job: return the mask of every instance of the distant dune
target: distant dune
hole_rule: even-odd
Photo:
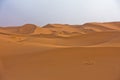
[[[102,23],[95,22],[91,23],[86,23],[82,25],[57,24],[48,24],[44,26],[39,26],[32,24],[26,24],[21,26],[1,27],[0,28],[0,80],[119,80],[120,78],[120,22],[110,22]]]
[[[26,43],[28,44],[29,43],[34,45],[34,43],[36,43],[35,45],[41,44],[59,46],[77,46],[77,47],[80,46],[101,46],[102,47],[106,46],[110,47],[111,46],[118,47],[120,42],[119,40],[120,28],[120,22],[113,22],[101,23],[97,23],[93,22],[95,23],[87,23],[82,25],[78,25],[60,24],[49,24],[42,27],[37,26],[33,24],[27,24],[22,26],[14,27],[1,27],[0,29],[0,33],[1,37],[0,39],[5,39],[5,41],[12,42],[10,41],[18,43],[22,42],[26,44]]]

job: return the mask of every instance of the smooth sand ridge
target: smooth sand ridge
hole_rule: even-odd
[[[33,24],[27,24],[22,26],[14,27],[0,27],[0,80],[119,80],[120,78],[120,35],[120,29],[119,31],[120,26],[120,22],[109,22],[107,23],[89,23],[81,25],[58,24],[49,24],[45,26],[41,27],[37,26]]]
[[[57,44],[61,45],[72,46],[93,46],[106,47],[104,46],[109,47],[119,47],[120,45],[120,35],[119,37],[120,33],[119,31],[114,31],[112,32],[102,32],[87,34],[78,36],[68,37],[70,38],[65,38],[60,41],[62,42]]]
[[[119,25],[120,23],[118,22],[112,22],[108,23],[88,23],[81,25],[77,25],[61,24],[50,24],[46,25],[41,28],[40,28],[37,26],[33,24],[27,24],[22,26],[14,27],[8,27],[2,28],[1,26],[0,30],[6,30],[8,32],[19,34],[49,34],[59,36],[70,35],[68,36],[73,35],[77,35],[90,33],[95,32],[100,32],[109,31],[118,30],[116,31],[120,30],[120,25]]]
[[[120,23],[118,22],[113,22],[109,23],[87,23],[83,25],[82,26],[86,29],[91,29],[98,32],[109,31],[116,30],[120,30]]]
[[[13,34],[13,33],[16,34],[14,33],[19,34],[29,34],[34,32],[34,30],[38,27],[36,25],[32,24],[26,24],[22,26],[6,27],[0,27],[0,33],[2,29],[3,30],[5,31],[5,30],[10,33]]]
[[[120,78],[120,48],[111,47],[102,47],[104,48],[99,47],[95,48],[96,47],[86,48],[79,47],[75,47],[73,48],[63,48],[48,50],[41,52],[34,52],[31,54],[13,55],[5,57],[2,58],[1,61],[4,67],[4,75],[3,80],[82,80],[119,80]]]
[[[74,36],[70,37],[62,38],[58,37],[58,38],[54,36],[38,35],[27,36],[25,35],[26,36],[20,35],[5,35],[1,34],[0,37],[1,43],[0,41],[1,46],[1,50],[2,49],[8,48],[12,46],[16,46],[12,49],[14,50],[14,48],[25,46],[27,47],[25,48],[35,46],[52,46],[54,47],[59,46],[76,47],[87,46],[85,47],[89,46],[93,46],[106,47],[104,46],[109,47],[119,47],[120,45],[120,32],[118,31],[115,31],[111,32],[100,32],[87,34]]]

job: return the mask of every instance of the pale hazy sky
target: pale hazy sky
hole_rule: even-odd
[[[1,26],[16,25],[21,25],[27,23],[31,23],[39,25],[42,25],[50,23],[75,24],[82,24],[86,22],[96,22],[113,21],[120,21],[120,0],[0,0],[0,24]]]

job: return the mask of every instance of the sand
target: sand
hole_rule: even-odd
[[[120,31],[119,26],[120,28],[120,23],[118,22],[109,22],[107,23],[88,23],[81,25],[56,24],[49,24],[40,28],[41,27],[32,24],[22,25],[24,26],[12,27],[4,27],[6,28],[1,27],[0,30],[0,80],[119,80],[120,78]]]

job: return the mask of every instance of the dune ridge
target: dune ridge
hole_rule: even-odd
[[[86,23],[82,25],[57,24],[48,24],[44,26],[39,26],[32,24],[26,24],[21,26],[1,27],[0,28],[0,80],[119,80],[120,78],[120,22],[108,22],[102,23],[95,22],[91,23]]]
[[[5,42],[6,41],[11,42],[21,42],[29,44],[29,43],[44,44],[60,46],[109,46],[114,46],[118,47],[120,42],[119,40],[120,40],[119,36],[120,32],[120,22],[111,22],[101,23],[97,23],[93,22],[95,23],[86,23],[82,25],[78,25],[60,24],[49,24],[42,27],[37,26],[33,24],[27,24],[22,26],[14,27],[1,27],[0,30],[0,35],[1,35],[0,39],[6,38]],[[54,41],[54,45],[52,42],[49,41]]]

